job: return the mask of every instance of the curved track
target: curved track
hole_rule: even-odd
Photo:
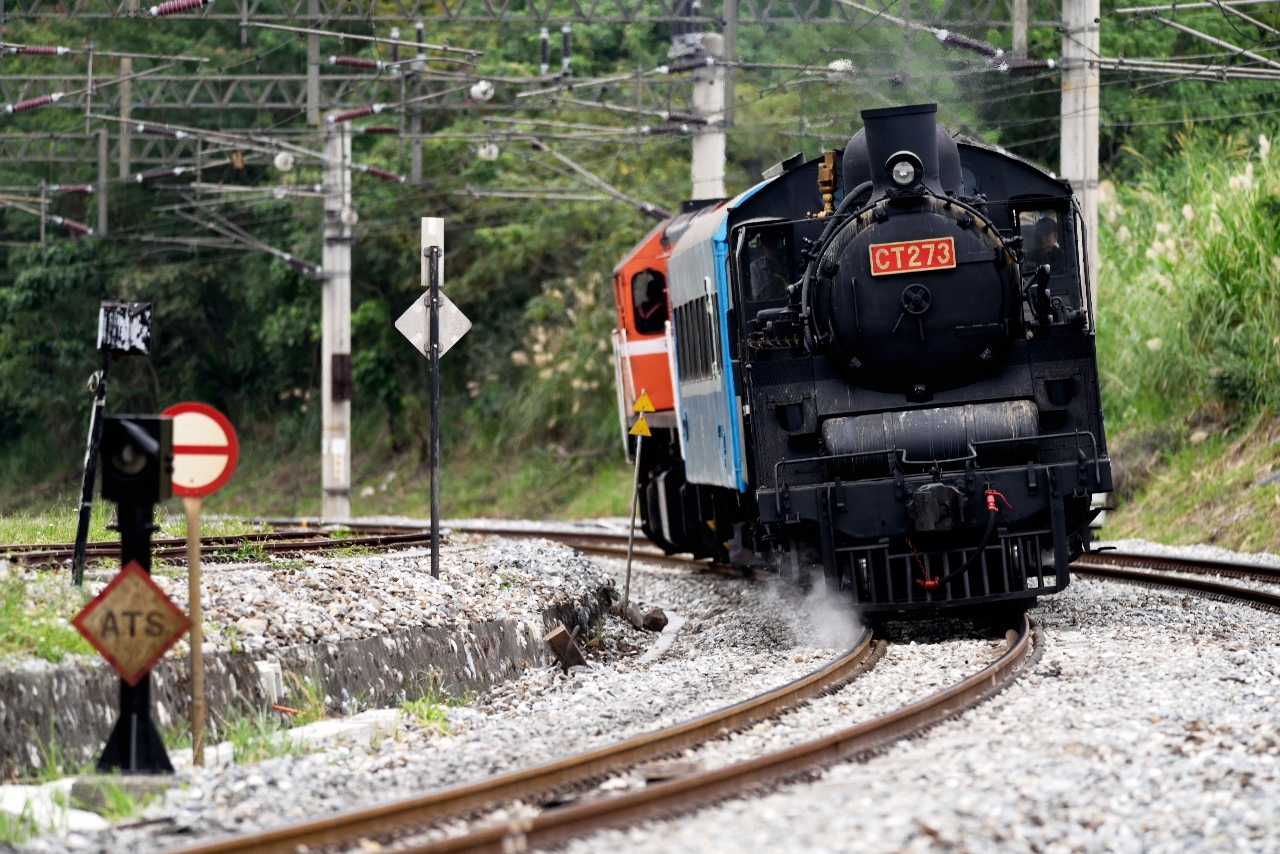
[[[1223,561],[1104,551],[1084,554],[1072,564],[1072,573],[1159,587],[1168,587],[1191,591],[1219,599],[1241,601],[1264,609],[1280,611],[1280,593],[1223,583],[1202,578],[1188,578],[1187,575],[1224,577],[1280,584],[1280,569],[1250,564],[1237,564]]]
[[[651,786],[635,792],[543,812],[532,818],[482,827],[462,836],[400,849],[415,854],[454,854],[458,852],[492,852],[496,854],[540,848],[599,830],[632,824],[646,819],[689,811],[757,786],[772,784],[836,762],[879,749],[889,742],[931,727],[1008,686],[1042,647],[1042,635],[1024,615],[1019,628],[1008,631],[1008,648],[1000,657],[977,674],[917,702],[821,738],[752,759]]]
[[[807,700],[838,688],[872,667],[884,653],[884,641],[873,642],[869,631],[847,652],[823,668],[782,687],[702,717],[558,761],[371,807],[275,828],[258,834],[218,839],[177,850],[187,854],[292,854],[300,847],[351,844],[364,837],[384,835],[421,826],[450,817],[472,813],[498,803],[552,793],[592,781],[612,771],[661,757],[776,715]]]

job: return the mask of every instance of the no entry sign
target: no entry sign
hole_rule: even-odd
[[[184,497],[202,497],[214,493],[229,480],[238,459],[238,444],[234,430],[224,415],[212,407],[199,402],[183,402],[165,409],[161,414],[173,418],[173,464],[172,493]]]
[[[162,591],[136,561],[131,561],[72,621],[73,626],[100,652],[126,683],[134,687],[160,658],[190,626],[188,618]]]

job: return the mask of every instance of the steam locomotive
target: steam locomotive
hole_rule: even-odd
[[[642,442],[640,513],[645,534],[663,550],[770,568],[804,586],[824,582],[879,618],[953,608],[1016,609],[1067,587],[1069,562],[1089,547],[1090,498],[1112,488],[1101,409],[1082,220],[1069,184],[1029,162],[988,146],[955,139],[936,124],[936,104],[862,111],[863,126],[842,149],[806,162],[801,154],[766,171],[762,182],[731,200],[685,203],[680,214],[656,227],[614,270],[618,323],[613,339],[620,422],[629,459],[634,452],[632,404],[643,391],[658,410],[647,417],[653,437]]]

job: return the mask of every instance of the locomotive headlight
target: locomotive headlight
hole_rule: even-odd
[[[886,164],[886,173],[891,182],[897,187],[905,189],[919,182],[923,176],[923,169],[922,164],[918,157],[909,151],[900,151],[889,158]]]

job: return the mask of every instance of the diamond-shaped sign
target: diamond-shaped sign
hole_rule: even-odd
[[[430,295],[429,291],[418,298],[396,321],[395,326],[423,356],[429,356],[428,349],[429,345]],[[441,357],[471,329],[472,323],[448,298],[444,293],[440,292],[441,307],[439,328],[440,344]]]
[[[190,628],[190,620],[164,593],[136,561],[131,561],[71,622],[102,655],[127,684],[135,686],[168,649]]]

